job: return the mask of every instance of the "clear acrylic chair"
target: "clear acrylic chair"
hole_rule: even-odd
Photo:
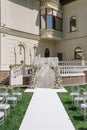
[[[83,94],[86,96],[87,96],[87,88],[86,86],[85,91]]]
[[[12,91],[12,95],[15,97],[17,97],[17,100],[20,101],[22,100],[22,93],[20,92],[20,88],[14,88]]]
[[[4,97],[0,97],[0,103],[3,103],[5,101]]]
[[[82,111],[84,115],[84,119],[86,119],[87,113],[87,103],[82,103],[81,106],[81,111]]]
[[[6,98],[6,103],[12,105],[10,106],[15,107],[17,104],[17,97],[11,96],[10,96]]]
[[[10,104],[2,103],[4,104],[0,104],[0,110],[4,112],[5,113],[5,117],[8,117],[6,116],[10,114]]]
[[[85,89],[84,88],[80,88],[79,95],[78,96],[74,98],[74,102],[78,109],[78,107],[79,107],[81,103],[85,102],[87,100],[87,96],[84,95]]]
[[[79,96],[80,87],[78,85],[76,86],[72,86],[70,96],[72,100],[72,102],[74,102],[74,98]]]
[[[8,89],[9,88],[4,88],[0,93],[0,97],[3,97],[5,101],[6,97],[8,97],[9,96]]]
[[[13,107],[17,105],[17,97],[14,97],[12,94],[13,88],[9,89],[9,95],[10,96],[6,97],[6,103],[11,105],[11,107]]]
[[[84,100],[84,103],[81,104],[81,111],[82,111],[84,115],[84,119],[86,119],[87,117],[87,100]],[[87,87],[86,87],[84,92],[83,93],[84,96],[87,97]]]

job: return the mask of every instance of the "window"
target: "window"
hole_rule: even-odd
[[[58,60],[61,61],[63,60],[63,53],[57,53]]]
[[[52,29],[52,16],[51,15],[47,15],[47,29]]]
[[[41,17],[41,27],[43,30],[46,26],[45,17],[43,14]]]
[[[83,53],[83,51],[81,47],[77,47],[76,49],[75,47],[75,59],[82,59]]]
[[[53,29],[59,31],[63,32],[62,31],[62,18],[58,17],[57,14],[57,13],[55,10],[56,13],[52,13],[55,11],[53,9],[43,9],[45,10],[41,10],[41,29]]]
[[[58,17],[55,17],[55,29],[59,31],[62,31],[62,19]]]
[[[70,23],[70,32],[76,31],[76,17],[74,15],[72,18],[71,16]]]

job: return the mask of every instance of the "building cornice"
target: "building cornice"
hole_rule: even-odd
[[[25,32],[13,29],[5,27],[0,26],[0,33],[2,33],[15,36],[24,38],[36,40],[40,40],[40,36],[35,34]]]
[[[82,36],[70,38],[63,38],[62,41],[66,41],[75,39],[79,40],[77,39],[82,39],[87,38],[87,35],[83,36]]]

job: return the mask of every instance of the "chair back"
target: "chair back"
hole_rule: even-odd
[[[79,93],[80,89],[81,88],[77,85],[78,86],[72,86],[71,90],[73,94],[75,91],[75,93]]]
[[[86,97],[84,95],[85,89],[84,88],[80,88],[80,92],[79,90],[80,95],[78,96],[82,97]]]

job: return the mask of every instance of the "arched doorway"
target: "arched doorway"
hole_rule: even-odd
[[[45,50],[45,57],[50,57],[50,51],[47,47]]]

